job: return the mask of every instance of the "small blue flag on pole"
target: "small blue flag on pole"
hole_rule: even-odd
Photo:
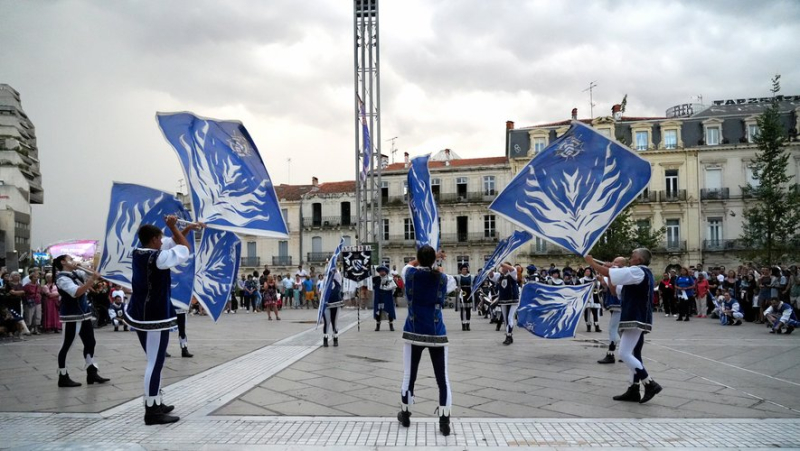
[[[166,236],[170,235],[163,216],[176,215],[181,219],[192,221],[190,214],[176,197],[168,193],[139,185],[114,182],[112,186],[110,204],[101,259],[97,271],[107,280],[127,288],[131,288],[132,268],[132,251],[141,245],[137,233],[140,226],[144,224],[155,225],[163,230]],[[171,296],[173,303],[187,308],[192,295],[192,282],[194,275],[194,256],[185,263],[172,269],[171,279],[172,283]],[[194,241],[191,233],[187,238],[192,252]]]
[[[628,148],[608,138],[580,122],[574,122],[569,130],[532,159],[497,197],[488,208],[535,235],[582,256],[586,255],[621,211],[625,209],[647,186],[651,177],[650,163]]]
[[[440,232],[438,211],[431,187],[431,180],[428,165],[430,154],[418,157],[411,160],[407,181],[409,199],[408,204],[413,224],[417,250],[424,245],[429,245],[438,251],[439,247]]]
[[[503,263],[507,258],[511,254],[522,245],[530,240],[532,236],[529,232],[523,231],[515,231],[512,235],[500,241],[497,246],[494,252],[486,262],[483,268],[473,280],[472,289],[472,293],[477,293],[483,283],[488,276],[489,271]]]
[[[565,338],[574,338],[577,327],[581,320],[585,304],[592,298],[593,283],[574,286],[570,285],[555,286],[533,282],[525,284],[523,288],[518,313],[518,326],[526,329],[537,336],[550,339]]]
[[[325,269],[323,283],[320,294],[320,299],[318,311],[317,325],[319,325],[322,321],[323,316],[331,295],[337,268],[336,267],[344,242],[343,237],[339,243],[333,254],[328,261]]]
[[[250,135],[240,121],[223,121],[201,118],[191,113],[177,113],[157,113],[157,121],[167,141],[172,145],[178,156],[190,189],[193,209],[197,220],[205,223],[208,227],[244,234],[269,237],[288,238],[288,232],[272,182],[258,150]]]
[[[360,111],[360,119],[362,127],[362,142],[363,146],[362,161],[362,167],[360,173],[360,177],[361,183],[365,181],[369,172],[372,158],[372,150],[370,132],[368,126],[364,102],[358,96],[358,100]]]
[[[230,297],[231,290],[236,282],[236,278],[239,268],[241,252],[241,241],[234,233],[206,228],[203,232],[200,243],[196,252],[193,291],[193,297],[199,301],[215,322],[219,319]]]

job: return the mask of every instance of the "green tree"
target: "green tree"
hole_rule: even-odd
[[[621,212],[594,246],[590,252],[594,258],[609,261],[618,256],[629,256],[632,250],[641,247],[645,247],[651,250],[658,246],[663,238],[665,231],[665,227],[655,230],[638,227],[636,223],[631,216],[631,211],[636,203],[634,202]]]
[[[772,265],[790,260],[795,260],[800,254],[800,233],[797,228],[800,218],[800,195],[787,172],[790,155],[786,147],[786,132],[781,123],[777,94],[780,89],[779,74],[772,79],[773,102],[757,119],[759,134],[753,138],[758,149],[753,169],[754,178],[759,182],[757,186],[748,185],[742,189],[750,193],[753,199],[747,202],[743,214],[743,231],[741,237],[747,249],[744,254],[745,259],[764,265]]]

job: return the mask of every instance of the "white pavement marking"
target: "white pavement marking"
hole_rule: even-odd
[[[68,449],[93,450],[110,447],[125,450],[160,449],[175,450],[192,449],[241,449],[241,445],[268,450],[282,449],[371,450],[403,446],[426,447],[431,449],[502,448],[524,446],[543,446],[561,449],[575,447],[595,446],[622,448],[770,448],[781,447],[800,448],[800,419],[643,419],[453,419],[453,434],[447,438],[439,434],[437,418],[413,419],[411,428],[402,428],[394,418],[249,416],[211,416],[212,412],[317,349],[321,343],[320,331],[311,329],[257,350],[169,386],[165,390],[166,401],[176,404],[176,412],[183,417],[177,424],[146,427],[141,418],[143,411],[139,398],[98,414],[18,413],[0,413],[0,447],[21,450],[43,450]],[[352,322],[342,329],[342,333],[356,325]],[[351,315],[343,315],[343,319],[353,319]]]

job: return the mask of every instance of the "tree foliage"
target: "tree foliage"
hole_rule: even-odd
[[[764,265],[771,265],[797,259],[800,254],[800,197],[797,185],[791,183],[793,178],[787,172],[790,155],[786,147],[786,132],[781,124],[778,101],[776,95],[780,89],[779,80],[781,75],[776,75],[772,81],[773,102],[757,119],[759,134],[753,138],[758,149],[753,167],[754,178],[759,182],[757,186],[748,185],[742,189],[754,198],[746,203],[743,215],[743,232],[741,237],[748,250],[743,254],[746,259]]]
[[[594,246],[590,252],[594,258],[609,261],[619,256],[629,256],[633,249],[644,247],[652,250],[658,246],[662,240],[665,232],[665,227],[655,230],[648,228],[639,228],[631,215],[635,202],[621,212]]]

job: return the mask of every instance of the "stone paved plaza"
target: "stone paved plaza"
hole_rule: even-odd
[[[423,356],[410,429],[400,427],[396,420],[402,371],[401,327],[376,333],[368,311],[361,311],[361,331],[356,325],[356,310],[348,309],[342,314],[340,347],[321,348],[321,330],[313,331],[314,310],[284,310],[281,321],[268,321],[265,314],[224,315],[216,325],[204,317],[189,317],[189,343],[195,359],[181,358],[174,334],[164,374],[165,400],[175,404],[182,421],[168,426],[143,426],[141,399],[144,356],[133,333],[115,332],[107,327],[96,331],[101,374],[113,379],[109,384],[57,389],[55,361],[61,338],[55,335],[32,337],[26,342],[0,342],[0,449],[243,449],[362,449],[378,449],[411,446],[423,449],[483,449],[529,446],[563,449],[593,446],[624,448],[800,448],[800,336],[770,336],[762,326],[721,327],[712,319],[677,323],[659,314],[644,350],[647,368],[665,390],[645,405],[614,402],[610,397],[625,390],[627,369],[620,363],[602,366],[594,362],[604,356],[607,334],[579,332],[574,340],[541,340],[518,329],[513,346],[502,346],[502,334],[485,320],[474,318],[471,332],[461,332],[456,312],[446,312],[450,340],[449,373],[453,391],[453,434],[446,438],[437,432],[435,383],[427,356]],[[74,379],[84,379],[79,343],[70,352],[69,367]]]

